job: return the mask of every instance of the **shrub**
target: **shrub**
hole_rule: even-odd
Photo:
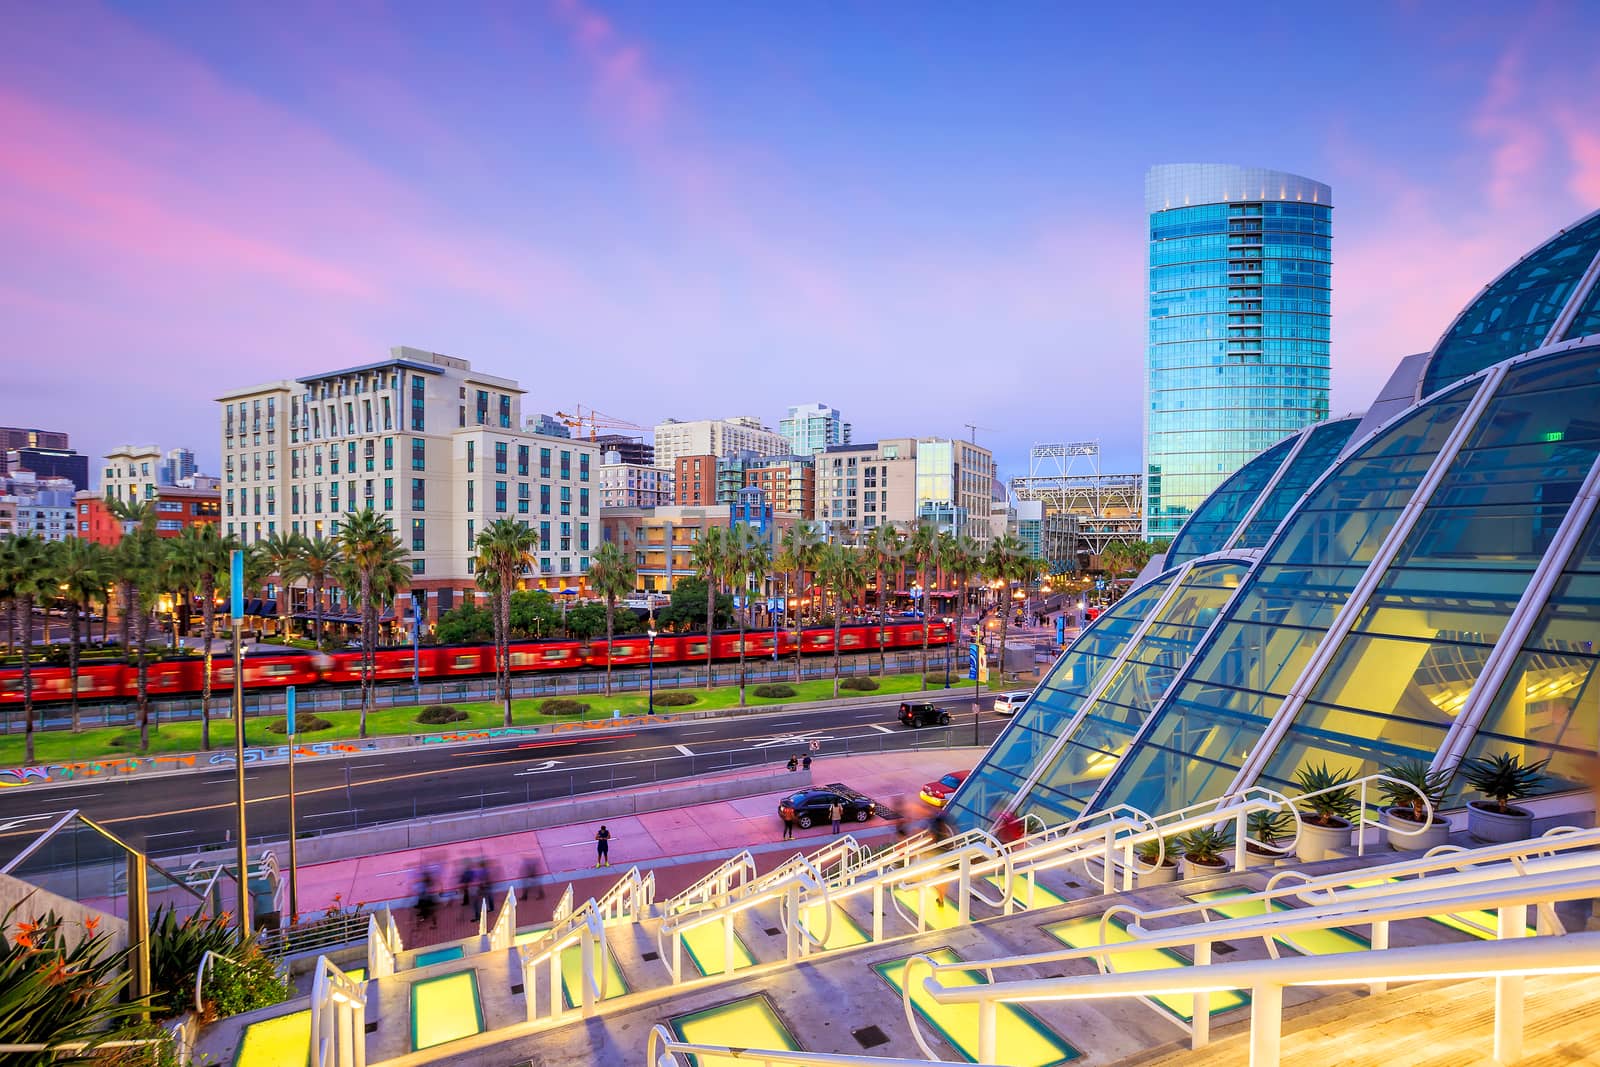
[[[172,908],[159,908],[151,921],[151,977],[155,995],[153,1007],[160,1017],[181,1014],[192,1001],[193,982],[202,959],[207,951],[231,958],[238,956],[239,938],[227,915],[208,916],[193,914],[180,921]],[[213,976],[208,971],[205,985],[208,989]]]
[[[680,691],[669,691],[655,694],[653,701],[656,706],[684,706],[692,704],[698,700],[698,696],[692,692]]]
[[[436,704],[425,707],[417,717],[415,721],[423,724],[434,725],[446,724],[466,720],[470,717],[466,711],[447,705]]]
[[[924,679],[929,686],[943,688],[946,683],[946,674],[942,672],[927,674]],[[965,667],[958,671],[953,669],[949,676],[950,686],[957,686],[966,681],[971,681],[965,677]]]
[[[797,692],[792,686],[781,683],[768,683],[755,686],[752,691],[755,696],[761,698],[788,698],[796,696]]]
[[[1230,837],[1214,826],[1202,826],[1178,837],[1174,843],[1186,858],[1195,864],[1211,867],[1223,866],[1222,853],[1231,843]]]
[[[291,980],[257,944],[253,942],[231,953],[233,964],[217,964],[207,977],[203,990],[207,1014],[219,1018],[278,1004],[296,994]]]
[[[583,716],[590,710],[590,704],[580,701],[563,698],[551,698],[542,701],[539,706],[539,710],[542,714],[554,716]]]
[[[296,716],[296,730],[297,734],[321,731],[333,728],[332,723],[314,714]],[[272,733],[287,734],[287,720],[285,716],[271,720],[266,728]]]
[[[860,676],[846,678],[841,681],[841,688],[858,691],[873,691],[881,688],[879,683],[875,678]]]

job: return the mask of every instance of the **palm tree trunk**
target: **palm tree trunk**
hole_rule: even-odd
[[[614,641],[613,632],[615,598],[613,594],[608,593],[606,603],[606,634],[607,646],[606,661],[605,694],[608,698],[611,694],[613,646]]]
[[[928,671],[929,637],[931,590],[928,562],[926,559],[919,570],[922,588],[922,595],[919,607],[922,617],[921,646],[921,661],[922,689],[926,690],[928,686],[927,677]]]
[[[745,647],[746,619],[741,614],[739,632],[739,683],[740,691],[739,706],[744,707],[746,700],[746,666]]]
[[[715,582],[708,579],[706,630],[706,641],[707,645],[706,654],[707,676],[706,689],[712,688],[713,682],[712,664],[713,660],[713,643],[716,588]]]
[[[73,602],[70,606],[71,629],[69,639],[69,665],[71,696],[71,729],[73,733],[81,732],[79,700],[80,642],[82,626],[82,615],[79,603]]]
[[[834,617],[833,652],[834,663],[833,696],[837,700],[839,693],[841,664],[840,649],[841,626],[843,601],[841,596],[835,606]]]
[[[14,611],[22,631],[21,657],[24,710],[24,762],[31,764],[34,760],[34,723],[32,693],[31,660],[32,627],[31,622],[32,598],[26,595],[13,600]]]
[[[500,649],[498,658],[501,675],[501,694],[504,711],[504,726],[509,728],[512,724],[511,695],[511,676],[509,658],[509,635],[510,589],[513,576],[508,573],[501,576],[499,595],[497,626]]]
[[[322,647],[324,622],[323,601],[323,583],[320,576],[313,582],[313,587],[315,622],[315,639],[320,651]]]
[[[149,747],[148,663],[145,647],[148,627],[148,617],[141,607],[137,618],[133,621],[134,639],[137,645],[137,702],[141,752],[147,752]],[[139,603],[139,589],[135,583],[130,588],[130,603]],[[236,663],[235,670],[240,668]]]
[[[372,578],[370,571],[363,570],[360,579],[362,606],[362,642],[363,646],[362,665],[361,709],[358,736],[364,739],[367,734],[369,707],[369,698],[372,680],[367,664],[372,645],[371,624]]]
[[[202,619],[203,637],[205,644],[203,655],[201,737],[202,751],[210,751],[209,720],[212,692],[213,646],[215,615],[214,603],[212,596],[207,596],[202,606]],[[205,579],[207,589],[214,588],[215,574],[206,574]]]
[[[122,616],[119,622],[119,638],[123,655],[131,656],[130,639],[132,623],[133,599],[134,589],[132,583],[124,581],[120,583],[122,596]]]
[[[795,680],[798,684],[802,679],[802,661],[801,646],[803,634],[803,629],[799,615],[795,607],[792,587],[786,587],[786,594],[785,601],[788,618],[792,620],[795,639]],[[801,572],[797,571],[795,575],[794,587],[798,587]]]
[[[885,592],[886,588],[886,572],[881,560],[877,575],[878,586],[877,591],[878,608],[880,616],[879,642],[880,660],[880,676],[886,675],[886,623],[887,617]]]

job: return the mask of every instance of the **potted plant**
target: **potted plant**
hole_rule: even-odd
[[[1226,871],[1227,867],[1222,854],[1230,843],[1230,837],[1214,826],[1204,826],[1195,829],[1177,838],[1175,844],[1182,851],[1181,877],[1186,879]]]
[[[1270,864],[1286,855],[1287,849],[1281,846],[1288,833],[1292,820],[1288,812],[1280,810],[1260,810],[1251,813],[1246,820],[1247,837],[1245,855],[1239,865],[1246,868],[1254,866]]]
[[[1177,849],[1172,842],[1165,839],[1153,839],[1140,843],[1135,849],[1135,856],[1145,869],[1135,866],[1138,888],[1170,883],[1178,877]]]
[[[1396,851],[1426,851],[1448,842],[1451,826],[1441,811],[1449,780],[1447,773],[1432,771],[1427,760],[1407,758],[1385,767],[1382,773],[1395,781],[1382,781],[1378,785],[1387,805],[1383,810],[1389,846]],[[1429,824],[1430,808],[1433,820]]]
[[[1359,806],[1355,790],[1348,787],[1340,788],[1353,777],[1348,770],[1333,772],[1324,764],[1302,767],[1295,777],[1295,784],[1304,795],[1299,804],[1306,815],[1303,819],[1297,849],[1298,858],[1304,862],[1315,862],[1326,858],[1335,850],[1347,847],[1351,841],[1352,818]]]
[[[1507,803],[1531,796],[1547,777],[1543,772],[1549,759],[1525,767],[1518,756],[1509,752],[1493,756],[1467,759],[1462,762],[1461,769],[1468,784],[1488,799],[1470,801],[1468,831],[1475,839],[1490,843],[1510,842],[1524,840],[1532,834],[1532,813]]]

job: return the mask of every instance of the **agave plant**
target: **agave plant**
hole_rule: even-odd
[[[1325,762],[1317,765],[1302,767],[1295,777],[1295,784],[1302,794],[1316,794],[1302,798],[1301,806],[1310,813],[1309,821],[1321,826],[1336,827],[1341,823],[1349,824],[1358,807],[1358,800],[1354,788],[1337,788],[1352,779],[1351,771],[1331,772]]]
[[[1259,810],[1251,813],[1247,818],[1247,832],[1252,844],[1259,844],[1269,850],[1276,851],[1279,844],[1288,834],[1292,816],[1284,810]]]
[[[1461,765],[1462,773],[1471,787],[1496,802],[1498,813],[1508,814],[1509,801],[1522,799],[1534,794],[1547,777],[1543,772],[1549,761],[1543,760],[1535,764],[1524,766],[1518,756],[1510,753],[1503,753],[1493,756],[1463,760]]]
[[[1433,771],[1427,761],[1417,758],[1407,758],[1385,767],[1381,773],[1397,781],[1383,781],[1378,784],[1388,806],[1413,822],[1424,822],[1427,818],[1429,809],[1436,813],[1441,809],[1450,778],[1447,773]]]
[[[1152,838],[1135,846],[1135,853],[1140,861],[1153,867],[1157,865],[1166,866],[1174,866],[1178,853],[1178,849],[1173,841],[1163,838]]]
[[[1202,826],[1178,837],[1175,843],[1182,853],[1191,863],[1203,866],[1218,867],[1223,865],[1222,852],[1231,845],[1231,838],[1215,826]]]

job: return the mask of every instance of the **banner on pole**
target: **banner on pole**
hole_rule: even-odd
[[[296,732],[296,686],[289,686],[286,690],[286,732],[291,741]]]
[[[244,605],[244,550],[234,549],[231,554],[230,569],[230,610],[233,621],[237,623],[243,621]]]
[[[1066,621],[1064,612],[1057,615],[1055,619],[1056,643],[1059,645],[1065,645],[1065,637]]]
[[[978,643],[971,643],[968,650],[969,658],[969,668],[967,676],[969,680],[978,680],[980,676],[980,670],[982,666],[982,657]]]

